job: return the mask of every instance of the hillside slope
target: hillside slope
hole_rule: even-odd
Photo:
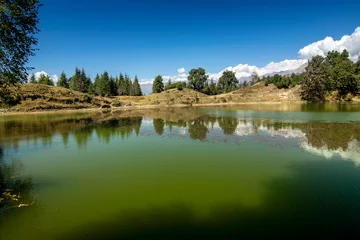
[[[179,90],[175,89],[168,90],[161,93],[148,95],[139,97],[135,96],[127,96],[113,97],[109,98],[93,96],[63,88],[38,84],[24,84],[10,90],[20,96],[20,103],[7,109],[7,111],[18,111],[22,112],[31,111],[61,110],[72,109],[103,108],[138,108],[164,106],[194,106],[211,105],[234,104],[264,102],[275,102],[300,101],[299,88],[298,86],[291,89],[277,89],[274,85],[265,86],[262,82],[250,87],[241,89],[228,93],[214,96],[210,96],[188,89]]]

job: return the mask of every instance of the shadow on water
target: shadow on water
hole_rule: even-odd
[[[236,239],[242,237],[257,237],[274,235],[284,237],[310,236],[315,237],[348,237],[360,236],[360,180],[360,170],[351,163],[337,160],[329,162],[320,161],[312,162],[303,160],[304,162],[292,165],[291,169],[294,173],[292,177],[273,179],[263,183],[267,189],[261,206],[251,208],[239,205],[227,205],[215,207],[207,217],[199,217],[191,206],[178,204],[162,208],[155,208],[144,211],[130,211],[122,213],[111,219],[88,224],[82,228],[77,228],[61,237],[59,239]]]
[[[28,217],[31,215],[36,216],[28,213],[33,212],[38,210],[39,203],[35,199],[33,193],[33,184],[31,176],[21,176],[23,166],[21,161],[14,159],[7,161],[4,160],[5,154],[4,150],[0,145],[0,230],[0,237],[7,232],[14,232],[27,221],[33,221],[33,218]],[[7,228],[2,227],[6,224]],[[22,215],[22,218],[17,217]],[[19,219],[23,219],[20,222]],[[11,224],[7,223],[11,222]]]

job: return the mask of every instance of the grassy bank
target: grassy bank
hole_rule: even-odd
[[[258,83],[253,86],[241,89],[225,94],[210,96],[188,89],[179,90],[175,89],[168,90],[157,94],[152,94],[144,96],[132,96],[110,97],[112,98],[94,96],[59,87],[37,84],[25,84],[11,88],[12,93],[20,97],[17,105],[11,106],[2,105],[1,109],[2,113],[60,111],[77,110],[81,109],[85,111],[95,109],[127,109],[169,107],[209,106],[261,103],[300,102],[301,100],[299,93],[299,87],[295,87],[290,89],[278,89],[273,85],[265,86],[264,83]]]

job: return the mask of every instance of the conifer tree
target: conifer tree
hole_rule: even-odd
[[[36,84],[37,83],[39,82],[37,81],[35,76],[33,73],[30,77],[30,83]]]
[[[76,91],[80,91],[80,82],[81,72],[79,68],[77,67],[76,66],[74,74],[71,78],[69,84],[69,88],[72,90]]]
[[[133,96],[142,96],[142,93],[141,88],[139,84],[137,76],[135,76],[133,84]]]
[[[117,94],[117,88],[115,78],[111,77],[110,78],[109,82],[110,86],[110,95],[112,96],[116,96]]]
[[[63,71],[60,76],[60,78],[58,82],[57,81],[57,85],[58,87],[69,88],[69,83],[67,77],[66,79],[66,75]]]
[[[124,95],[129,96],[130,96],[131,88],[131,80],[129,76],[127,75],[125,75],[125,79],[124,90]]]
[[[38,81],[39,84],[51,85],[53,86],[54,84],[51,78],[47,75],[42,73],[39,78]]]
[[[118,95],[121,96],[125,95],[125,80],[123,75],[122,74],[121,72],[119,76],[118,87]]]
[[[165,90],[164,89],[163,79],[161,75],[158,75],[154,80],[152,88],[152,92],[155,93],[159,93]]]
[[[108,73],[105,71],[99,78],[97,81],[95,90],[98,95],[103,96],[110,96],[111,94],[110,80],[109,77]]]

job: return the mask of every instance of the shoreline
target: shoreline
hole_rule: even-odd
[[[10,109],[0,109],[0,116],[18,115],[41,114],[55,114],[85,112],[91,112],[102,111],[100,112],[109,111],[134,110],[149,109],[153,109],[176,108],[186,108],[209,107],[222,107],[231,106],[254,105],[270,105],[293,104],[303,104],[307,102],[303,101],[280,101],[274,102],[267,101],[263,102],[252,102],[230,103],[218,103],[194,104],[190,105],[186,104],[161,105],[139,105],[119,107],[112,107],[107,109],[105,108],[88,108],[76,109],[76,108],[44,110],[36,111],[18,111]]]

